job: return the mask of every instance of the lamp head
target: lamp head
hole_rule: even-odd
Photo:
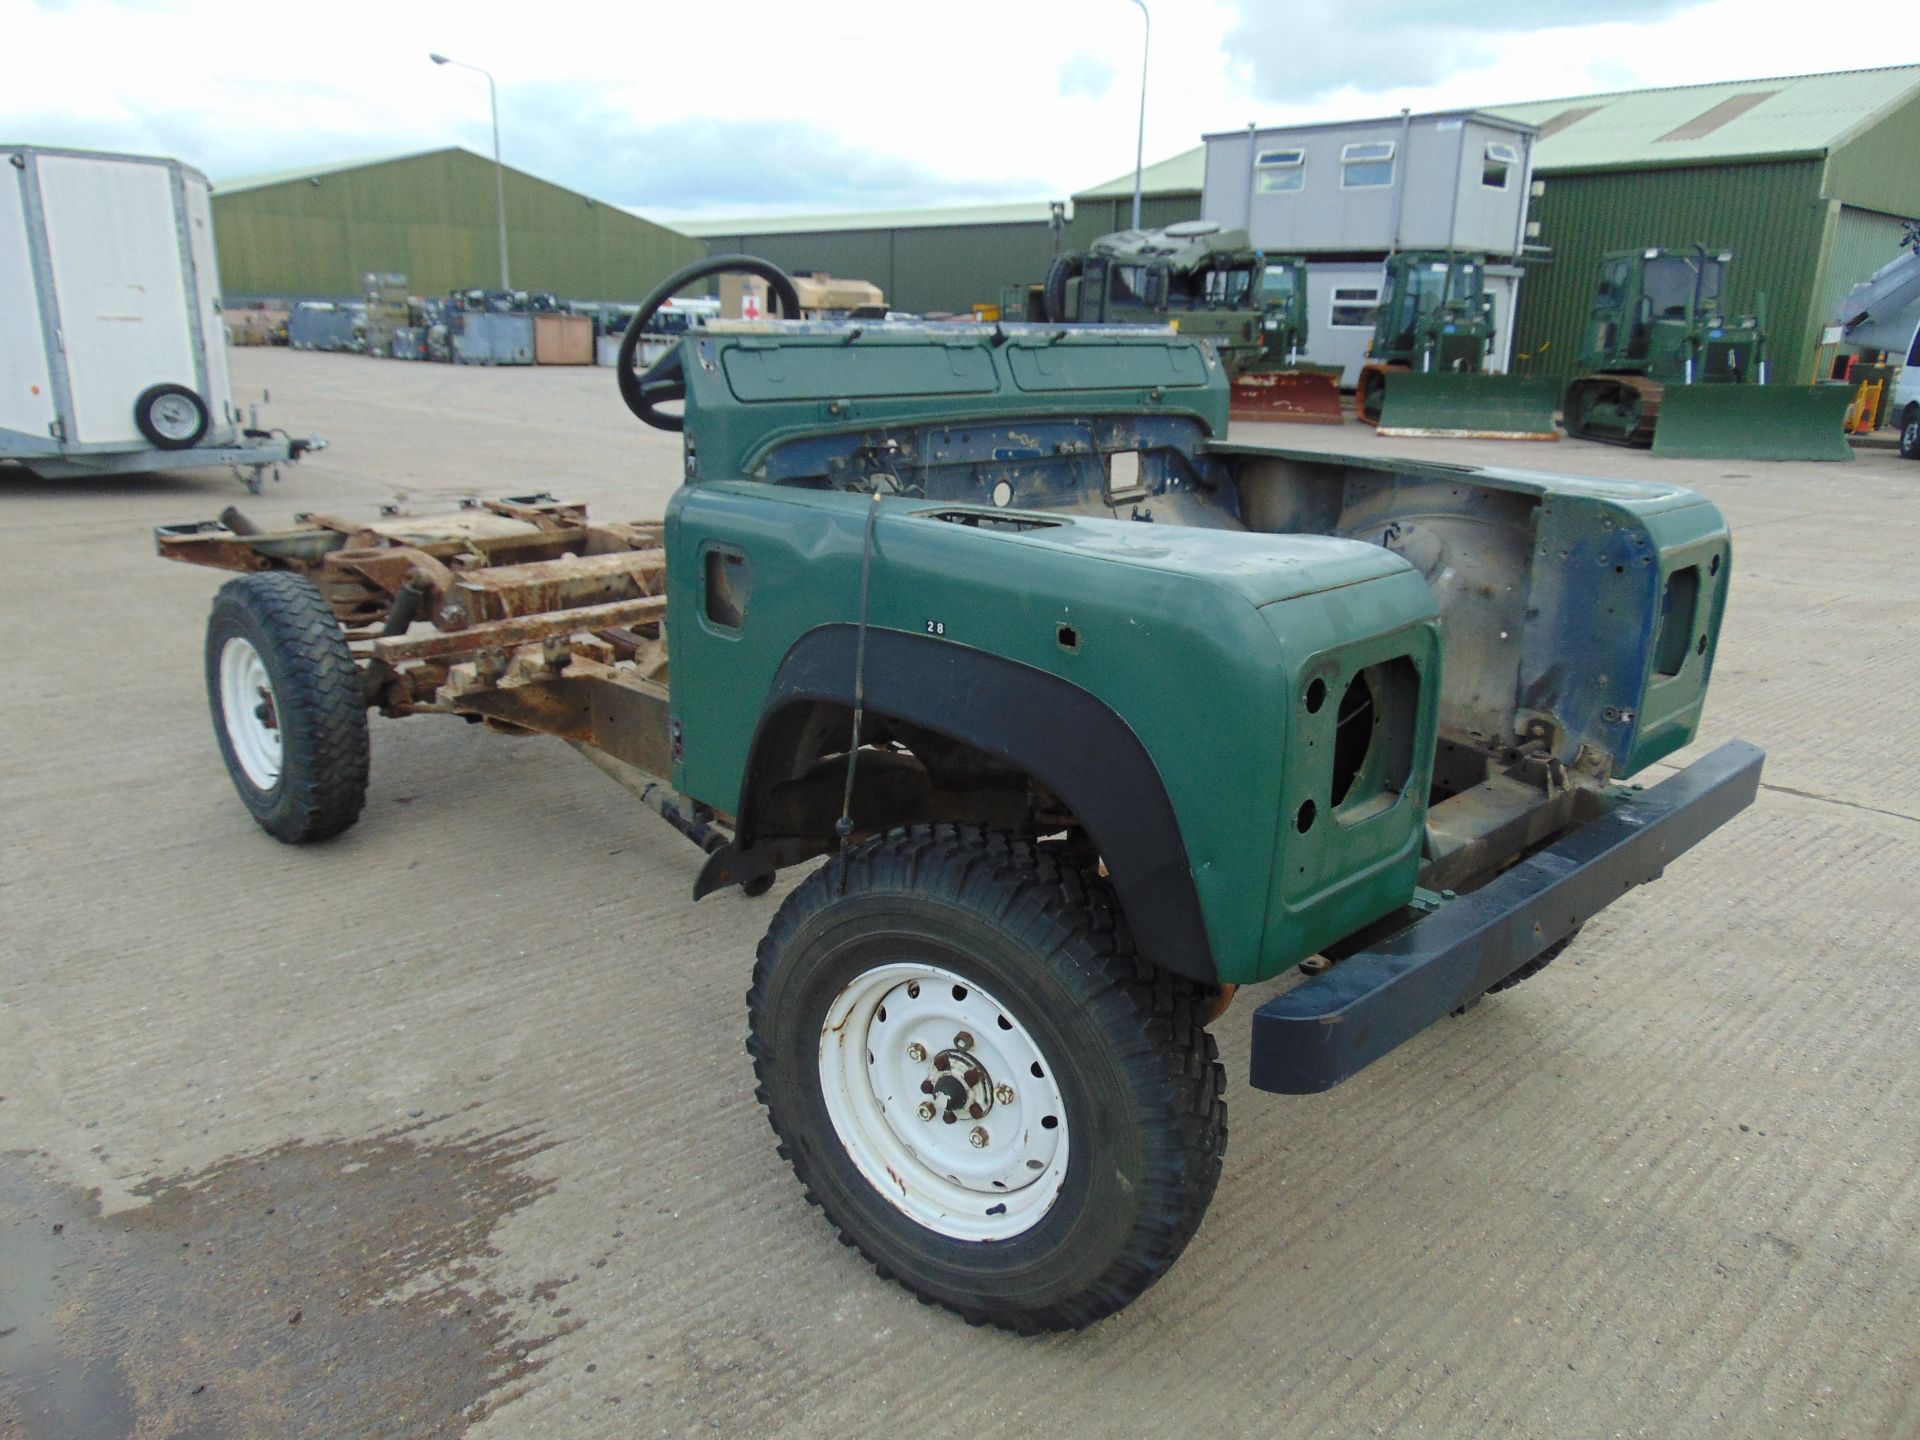
[[[432,53],[429,57],[432,62],[437,65],[444,65],[450,62],[448,57],[437,53]]]

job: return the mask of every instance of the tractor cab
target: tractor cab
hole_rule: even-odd
[[[1378,365],[1398,365],[1419,372],[1479,373],[1493,330],[1493,301],[1484,288],[1484,266],[1479,260],[1455,254],[1410,252],[1392,256],[1387,262],[1385,297],[1378,312],[1369,358]]]
[[[1638,374],[1676,383],[1736,383],[1756,380],[1764,357],[1764,338],[1757,316],[1727,318],[1723,298],[1732,252],[1710,252],[1700,245],[1689,252],[1655,248],[1611,253],[1604,257],[1581,356],[1582,367],[1600,372]]]

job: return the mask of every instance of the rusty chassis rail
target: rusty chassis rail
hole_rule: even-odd
[[[665,559],[659,523],[590,523],[584,506],[536,495],[463,503],[458,513],[412,518],[389,510],[373,524],[307,514],[291,529],[265,532],[231,507],[217,521],[156,527],[156,548],[165,558],[238,572],[289,570],[313,581],[334,611],[362,673],[367,704],[390,716],[452,713],[508,734],[556,736],[577,747],[708,854],[727,843],[729,818],[679,797],[661,777],[671,773]]]

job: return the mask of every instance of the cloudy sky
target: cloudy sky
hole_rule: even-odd
[[[275,6],[255,0],[0,0],[9,65],[0,96],[0,140],[174,154],[220,179],[309,164],[457,144],[490,151],[485,79],[426,60],[435,49],[495,72],[506,162],[662,219],[1057,199],[1133,168],[1143,20],[1134,0],[724,0],[706,4],[357,0]],[[1146,128],[1147,163],[1195,145],[1201,133],[1244,125],[1556,97],[1600,90],[1789,74],[1920,61],[1920,37],[1895,39],[1890,24],[1840,25],[1800,0],[1148,0],[1154,19]]]

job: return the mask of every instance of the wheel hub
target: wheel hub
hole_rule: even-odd
[[[953,1124],[964,1118],[976,1120],[984,1118],[993,1108],[995,1086],[983,1064],[966,1050],[945,1050],[933,1059],[928,1077],[921,1081],[921,1092],[931,1096],[942,1111],[940,1118],[947,1124]]]
[[[1018,1019],[990,994],[956,973],[922,964],[892,964],[871,969],[848,984],[829,1009],[821,1030],[820,1061],[821,1093],[846,1154],[875,1190],[920,1224],[956,1239],[1007,1239],[1034,1226],[1052,1205],[1064,1180],[1068,1151],[1065,1105],[1050,1062]]]
[[[220,655],[219,672],[222,720],[232,752],[247,780],[261,791],[270,791],[279,781],[283,763],[283,742],[272,683],[261,654],[248,640],[237,636],[227,641]]]

